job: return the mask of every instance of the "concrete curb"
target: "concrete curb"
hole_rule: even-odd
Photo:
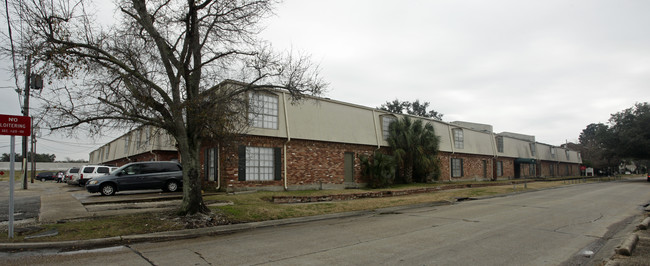
[[[637,244],[639,240],[639,238],[637,234],[632,234],[626,239],[624,241],[615,251],[616,253],[617,254],[625,256],[631,256],[632,251],[633,251]]]
[[[191,229],[161,232],[96,239],[53,242],[33,242],[11,243],[0,243],[0,251],[20,251],[46,249],[67,250],[74,250],[94,248],[145,242],[157,242],[174,240],[195,238],[205,236],[210,236],[228,234],[260,228],[279,226],[333,219],[375,214],[379,214],[392,213],[398,211],[425,207],[451,205],[455,202],[444,201],[411,205],[368,210],[356,211],[315,216],[301,217],[237,224]]]
[[[642,230],[647,230],[650,226],[650,217],[646,217],[637,227],[637,229]]]

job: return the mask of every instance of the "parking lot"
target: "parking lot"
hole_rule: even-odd
[[[182,197],[182,192],[167,193],[160,190],[147,190],[119,192],[112,196],[103,196],[98,193],[90,194],[82,187],[69,185],[52,181],[36,181],[28,184],[28,190],[23,190],[21,182],[16,182],[14,192],[14,218],[17,224],[37,221],[44,222],[55,222],[61,220],[89,217],[105,216],[126,213],[132,213],[152,211],[177,207]],[[0,192],[0,208],[8,210],[9,196],[8,181],[0,181],[0,185],[4,188]],[[0,215],[0,225],[6,225],[8,221],[8,211],[2,211]]]

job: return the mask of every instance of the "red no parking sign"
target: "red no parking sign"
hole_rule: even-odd
[[[4,115],[0,114],[0,135],[28,136],[32,135],[31,134],[31,118],[26,116],[18,116]]]
[[[9,194],[9,200],[8,233],[9,239],[13,238],[14,234],[13,222],[14,220],[14,172],[14,159],[15,153],[14,149],[15,141],[15,136],[31,136],[31,118],[27,116],[0,115],[0,135],[11,135],[10,148],[10,163]]]

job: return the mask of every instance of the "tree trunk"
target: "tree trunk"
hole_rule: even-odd
[[[411,161],[407,161],[404,165],[405,169],[404,170],[404,182],[408,184],[413,182],[413,164]]]
[[[203,201],[202,194],[202,185],[200,175],[200,171],[199,146],[201,145],[185,140],[185,143],[180,145],[186,145],[187,148],[181,149],[181,163],[183,167],[183,200],[179,211],[179,215],[185,215],[199,213],[209,213],[210,211]]]

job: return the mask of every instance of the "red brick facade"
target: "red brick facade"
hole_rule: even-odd
[[[219,182],[209,180],[205,175],[205,165],[202,169],[206,187],[237,190],[263,189],[268,190],[282,190],[286,188],[292,190],[299,189],[342,188],[363,186],[366,182],[362,176],[359,155],[371,155],[377,148],[376,146],[360,145],[293,139],[289,142],[282,138],[248,136],[240,140],[224,144],[208,143],[204,145],[201,151],[202,162],[205,163],[205,153],[207,149],[219,147],[218,158],[219,174],[220,178]],[[546,162],[536,164],[516,163],[514,158],[456,153],[441,152],[439,155],[441,171],[440,181],[493,180],[499,180],[526,177],[549,176],[550,165]],[[246,181],[240,180],[239,173],[240,165],[239,146],[273,148],[277,148],[280,152],[280,180],[258,181]],[[556,176],[577,175],[578,164],[555,164]],[[345,182],[345,153],[350,153],[354,155],[353,174],[353,182]],[[452,177],[451,168],[451,159],[462,159],[462,177]],[[501,165],[501,176],[497,172],[497,164]],[[519,164],[519,173],[515,174],[516,164]]]
[[[251,189],[264,187],[264,189],[277,190],[284,189],[285,184],[284,177],[287,177],[286,184],[287,188],[300,189],[343,188],[366,183],[361,174],[361,168],[359,158],[360,154],[371,155],[377,148],[376,146],[358,145],[293,139],[287,143],[287,139],[278,138],[249,136],[242,140],[219,145],[220,189]],[[263,181],[239,181],[239,161],[238,150],[241,145],[251,147],[277,148],[281,149],[281,180]],[[345,153],[354,154],[353,175],[353,182],[345,183],[344,170],[344,159]],[[218,144],[211,143],[204,146],[200,155],[205,159],[205,151],[209,148],[215,148]],[[217,182],[209,181],[205,186],[216,187]],[[202,169],[205,177],[205,164]],[[284,165],[286,155],[286,174]]]

